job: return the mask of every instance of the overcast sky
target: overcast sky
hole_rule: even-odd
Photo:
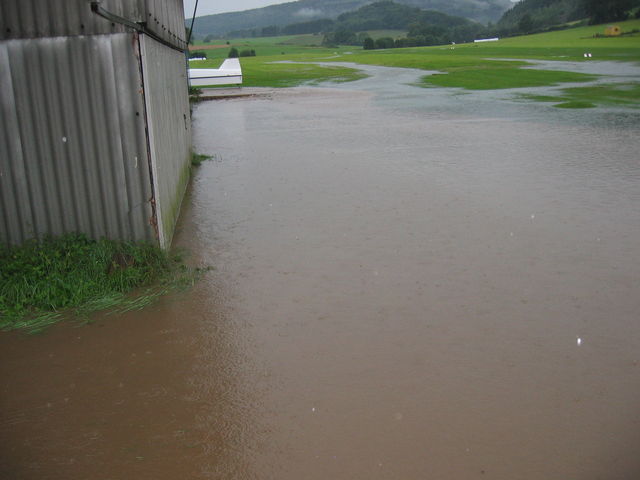
[[[270,5],[289,2],[295,0],[198,0],[198,8],[196,16],[200,16],[228,12],[232,12],[264,7]],[[196,0],[184,0],[185,19],[192,17]]]

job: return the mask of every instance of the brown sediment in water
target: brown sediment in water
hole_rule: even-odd
[[[410,90],[399,90],[397,99],[380,102],[367,92],[296,89],[273,94],[272,98],[205,103],[195,108],[195,147],[216,158],[196,169],[175,242],[193,251],[194,260],[217,267],[189,292],[168,297],[146,311],[102,318],[87,327],[58,326],[35,338],[13,333],[0,335],[0,478],[307,479],[448,479],[635,478],[640,471],[636,445],[640,444],[638,286],[640,222],[638,204],[637,126],[617,128],[575,122],[559,123],[521,116],[490,115],[470,100],[467,115],[418,111]]]

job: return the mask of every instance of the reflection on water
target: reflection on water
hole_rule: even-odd
[[[153,473],[153,478],[402,479],[433,478],[453,479],[634,478],[640,474],[639,286],[640,208],[637,117],[607,113],[619,123],[614,127],[597,112],[542,112],[537,105],[493,101],[490,94],[453,96],[409,86],[390,89],[399,72],[335,88],[295,89],[274,93],[270,98],[203,103],[195,109],[195,150],[217,156],[196,170],[175,243],[195,252],[194,261],[212,264],[217,269],[191,291],[142,314],[106,321],[87,329],[87,347],[59,347],[59,369],[47,363],[46,353],[32,364],[69,383],[68,370],[88,369],[81,394],[47,384],[40,397],[16,371],[19,352],[3,350],[2,377],[16,383],[15,394],[4,388],[1,406],[20,412],[20,394],[40,423],[18,425],[4,414],[0,447],[21,461],[0,465],[27,478],[105,478],[128,478]],[[59,417],[37,413],[54,391],[55,401],[76,396],[81,400]],[[72,451],[62,439],[93,432],[104,439]],[[59,329],[33,344],[54,349],[69,330]],[[132,384],[123,398],[114,398],[114,382],[129,374]],[[154,362],[130,366],[130,355],[153,350]],[[54,428],[61,433],[48,449],[40,432]],[[9,448],[8,434],[20,441]],[[126,400],[129,409],[111,406]],[[75,457],[75,466],[61,463]]]

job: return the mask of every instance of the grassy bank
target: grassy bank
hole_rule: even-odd
[[[94,241],[84,236],[75,234],[38,241],[29,241],[18,247],[0,246],[0,328],[4,330],[26,329],[30,332],[36,332],[66,317],[85,317],[92,312],[108,309],[122,311],[142,308],[163,294],[193,281],[198,270],[188,270],[177,256],[171,256],[162,250],[149,244],[104,240]]]

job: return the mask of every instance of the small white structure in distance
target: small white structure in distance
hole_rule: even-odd
[[[190,85],[195,86],[224,85],[242,85],[242,69],[238,58],[229,58],[224,61],[218,69],[189,69],[189,77]]]
[[[495,37],[497,38],[480,39],[474,40],[474,43],[491,42],[499,41],[499,38]]]

